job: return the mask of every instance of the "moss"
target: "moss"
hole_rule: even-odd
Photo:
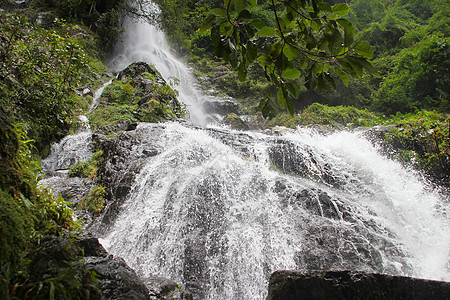
[[[145,122],[151,122],[155,123],[162,122],[172,119],[176,119],[177,117],[170,108],[166,105],[153,99],[143,105],[139,110],[139,120]]]
[[[93,156],[89,161],[79,162],[78,162],[70,167],[68,175],[70,177],[83,177],[92,179],[97,177],[98,167],[98,165],[102,158],[103,151],[100,150],[93,154]]]
[[[125,105],[130,105],[133,101],[133,95],[135,90],[129,83],[118,80],[114,80],[112,83],[105,88],[102,94],[101,100],[112,104]]]
[[[89,114],[88,117],[92,129],[95,130],[102,128],[115,123],[119,121],[128,120],[135,122],[139,120],[135,116],[137,113],[138,105],[129,106],[131,105],[114,105],[112,106],[100,106],[94,111]]]
[[[30,209],[26,207],[26,203],[31,206],[31,202],[22,197],[18,196],[16,199],[8,193],[0,189],[0,266],[9,266],[11,274],[14,274],[25,267],[25,261],[24,257],[28,248],[33,227],[33,216]]]
[[[234,113],[230,113],[232,114],[228,114],[223,121],[223,123],[230,126],[231,128],[239,130],[248,130],[249,127],[248,126],[239,116]]]
[[[353,128],[361,126],[373,126],[382,123],[383,121],[377,114],[368,111],[346,106],[330,106],[314,103],[299,113],[299,115],[291,116],[286,113],[279,114],[279,115],[269,122],[269,126],[283,126],[293,128],[300,125],[313,125],[317,124],[327,126],[333,128],[337,128],[346,127]]]
[[[106,195],[106,191],[105,187],[98,185],[94,186],[89,195],[86,199],[86,197],[81,200],[78,206],[79,209],[83,209],[88,211],[94,215],[94,216],[98,216],[103,210],[105,205],[105,201],[104,196]]]

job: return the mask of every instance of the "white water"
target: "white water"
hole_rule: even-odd
[[[159,30],[154,26],[147,23],[141,20],[134,20],[129,17],[125,17],[124,22],[125,33],[122,37],[122,43],[117,46],[116,54],[109,64],[115,71],[121,71],[131,63],[140,61],[148,63],[156,67],[166,81],[170,83],[172,78],[179,79],[179,84],[174,88],[179,91],[178,100],[187,105],[190,113],[190,119],[197,124],[206,124],[206,118],[202,108],[202,103],[205,96],[197,87],[198,85],[190,69],[178,59],[168,45],[167,40],[163,32]],[[150,4],[148,9],[158,9]]]
[[[164,124],[165,132],[156,147],[160,150],[158,155],[149,159],[137,178],[117,220],[101,241],[109,251],[123,258],[144,277],[155,275],[164,276],[180,282],[195,294],[198,299],[265,299],[268,277],[273,271],[281,269],[324,269],[341,270],[348,269],[444,280],[450,279],[447,267],[449,247],[448,222],[441,197],[432,192],[426,192],[424,184],[411,171],[392,161],[379,155],[374,147],[357,133],[342,132],[325,137],[305,129],[286,133],[276,138],[262,134],[250,133],[243,134],[221,129],[226,143],[215,136],[216,131],[188,128],[176,123]],[[296,155],[308,157],[310,176],[302,177],[283,174],[270,163],[268,153],[280,140],[296,146]],[[326,164],[345,180],[339,188],[331,187],[320,179]],[[340,218],[326,215],[326,203],[319,199],[324,193],[330,197]],[[149,130],[153,125],[138,126],[138,136],[150,136]],[[319,215],[303,203],[313,200],[322,210]],[[245,152],[237,150],[236,139],[244,137]],[[304,191],[308,191],[310,198],[297,197]],[[289,187],[284,191],[279,191],[280,184]]]
[[[102,238],[102,243],[111,253],[122,257],[142,276],[160,275],[173,279],[191,290],[198,299],[264,299],[267,292],[267,281],[271,272],[280,269],[309,269],[316,268],[361,270],[449,281],[450,275],[448,271],[450,243],[448,211],[448,199],[429,189],[419,175],[380,155],[374,146],[357,133],[344,132],[323,136],[308,130],[286,131],[276,138],[259,133],[239,133],[226,129],[191,128],[174,123],[164,124],[164,138],[156,141],[159,155],[149,158],[137,177],[116,221]],[[193,123],[204,124],[207,118],[200,108],[203,97],[190,70],[173,55],[162,32],[150,25],[126,19],[125,23],[127,32],[111,65],[118,71],[135,61],[144,61],[154,65],[166,80],[173,76],[179,79],[180,100],[188,105]],[[269,154],[278,140],[293,145],[296,155],[305,158],[308,174],[304,176],[286,174],[274,167]],[[324,179],[324,169],[331,169],[342,183],[335,188]],[[336,219],[326,214],[327,207],[321,199],[324,194],[330,197]],[[159,125],[140,124],[138,128],[139,134],[145,137],[150,127]],[[311,198],[300,197],[305,190]],[[320,208],[315,214],[309,205]],[[316,203],[306,205],[301,201],[311,201]],[[288,160],[290,153],[282,158]]]

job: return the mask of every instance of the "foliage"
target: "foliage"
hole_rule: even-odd
[[[151,100],[142,106],[139,112],[139,120],[145,122],[154,122],[152,123],[164,122],[170,119],[176,119],[177,117],[166,105],[158,101],[154,100]]]
[[[122,31],[119,26],[119,9],[126,4],[119,0],[66,0],[62,1],[56,0],[32,0],[30,5],[33,9],[38,11],[53,12],[58,18],[84,25],[88,27],[98,35],[97,45],[106,53],[112,49],[116,40]]]
[[[443,181],[443,183],[448,184],[450,177],[450,137],[449,132],[450,122],[450,118],[446,115],[431,111],[427,111],[423,110],[414,114],[398,114],[392,117],[390,122],[397,124],[396,128],[393,132],[388,134],[387,138],[396,150],[398,149],[397,156],[401,159],[413,164],[417,168],[425,171]]]
[[[225,0],[224,9],[218,8],[211,10],[211,14],[202,25],[201,31],[211,27],[211,38],[213,42],[216,54],[230,63],[233,69],[237,70],[239,80],[245,81],[248,71],[248,66],[256,62],[264,69],[267,78],[277,90],[277,97],[278,103],[282,109],[287,109],[291,115],[296,111],[292,99],[298,98],[300,88],[305,87],[309,89],[322,89],[335,88],[335,79],[331,76],[330,72],[337,74],[347,86],[350,77],[361,77],[365,71],[371,74],[377,74],[369,60],[373,54],[372,49],[366,43],[361,41],[354,43],[354,27],[344,16],[348,14],[349,8],[346,4],[340,3],[332,6],[320,0],[304,1],[280,1],[274,0],[268,1],[269,7],[258,5],[257,1],[235,0]],[[264,116],[272,117],[276,115],[278,110],[269,91],[260,103],[260,109]],[[253,11],[261,8],[270,11],[273,24],[269,24],[254,16]]]
[[[63,294],[69,295],[71,284],[77,284],[77,291],[81,292],[86,289],[82,282],[76,282],[77,278],[72,278],[63,282],[61,278],[56,278],[35,282],[29,282],[29,273],[35,270],[29,270],[29,257],[39,254],[38,244],[49,235],[60,236],[65,230],[74,231],[80,230],[80,227],[67,203],[60,197],[54,197],[51,191],[39,187],[37,183],[40,170],[37,163],[32,160],[31,147],[31,140],[27,139],[27,135],[23,124],[9,125],[1,115],[2,131],[7,134],[1,134],[1,143],[9,146],[2,148],[2,155],[0,159],[0,166],[8,168],[8,172],[0,174],[0,228],[1,232],[0,239],[0,283],[2,299],[10,299],[10,295],[22,295],[18,298],[25,298],[21,293],[36,293],[44,297],[40,293],[42,287],[48,287],[49,281],[51,280],[54,287],[59,287]],[[68,272],[71,268],[62,268],[61,272]]]
[[[105,100],[111,103],[121,105],[129,104],[133,101],[132,97],[135,91],[133,87],[129,83],[118,80],[114,80],[111,84],[106,87],[102,93],[101,100]]]
[[[448,75],[448,70],[450,67],[450,60],[449,39],[442,39],[434,37],[430,40],[418,43],[413,47],[401,51],[398,55],[398,60],[392,71],[384,80],[379,89],[374,95],[373,109],[389,114],[394,114],[397,112],[411,112],[415,109],[439,109],[442,111],[450,111],[450,102],[449,95],[450,79]]]
[[[68,175],[70,177],[83,177],[92,179],[97,177],[98,168],[101,161],[103,152],[101,150],[96,152],[95,152],[92,157],[89,161],[78,162],[70,167]]]
[[[353,107],[339,106],[330,107],[330,106],[315,103],[302,110],[298,115],[292,116],[284,113],[278,115],[269,122],[268,126],[283,126],[293,128],[302,125],[314,125],[318,124],[327,126],[331,128],[339,128],[346,127],[353,128],[361,126],[372,126],[382,122],[381,118],[375,114],[366,110],[361,110]]]
[[[90,125],[93,131],[103,127],[113,124],[119,121],[128,120],[134,122],[138,121],[135,116],[138,106],[136,105],[114,105],[110,106],[100,106],[95,110],[91,112],[88,116]]]
[[[98,216],[102,211],[103,210],[105,205],[105,201],[104,197],[106,193],[105,187],[98,185],[94,186],[90,192],[88,197],[83,198],[80,202],[78,206],[79,209],[84,209],[88,211],[94,215],[94,216]]]
[[[40,150],[43,143],[48,143],[63,136],[67,132],[76,107],[73,96],[81,85],[85,83],[90,74],[85,53],[80,48],[77,44],[64,37],[35,26],[22,16],[18,15],[2,15],[0,21],[2,41],[0,45],[0,102],[3,108],[17,120],[28,123],[31,127],[33,136],[37,139],[37,146]]]

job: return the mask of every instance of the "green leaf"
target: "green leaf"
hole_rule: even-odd
[[[216,16],[212,15],[210,16],[206,19],[204,21],[199,29],[200,32],[203,32],[211,27],[212,24],[215,19],[215,17]]]
[[[347,4],[339,3],[341,4],[337,4],[332,7],[332,12],[337,15],[342,16],[344,16],[348,14],[349,12],[349,6],[348,8]]]
[[[244,82],[246,79],[247,74],[247,70],[245,66],[245,63],[241,62],[239,65],[238,70],[238,79],[242,82]]]
[[[332,10],[331,6],[327,3],[324,2],[320,4],[319,9],[322,11],[328,12],[332,12]]]
[[[297,98],[299,97],[299,90],[297,85],[293,82],[287,82],[285,85],[288,91],[292,97]]]
[[[264,55],[263,55],[259,57],[258,58],[257,60],[258,62],[261,66],[264,66],[272,64],[272,62],[268,56]]]
[[[216,16],[225,17],[226,19],[227,15],[227,11],[223,9],[219,8],[213,8],[215,9],[211,9],[211,13],[212,13]]]
[[[278,114],[278,110],[272,98],[269,93],[261,100],[259,105],[259,109],[265,118],[269,117],[271,119],[277,115]]]
[[[355,30],[351,22],[345,19],[338,19],[337,21],[344,29],[344,46],[347,47],[348,47],[353,43]]]
[[[356,64],[360,65],[363,69],[367,71],[367,73],[372,75],[376,77],[379,77],[380,75],[378,71],[373,67],[372,63],[365,58],[350,56],[349,55],[348,59],[352,64]]]
[[[272,36],[276,34],[276,30],[275,29],[271,27],[266,26],[262,28],[255,34],[261,37],[267,37]]]
[[[250,41],[248,41],[247,44],[247,51],[246,55],[248,60],[250,63],[254,61],[256,59],[258,50],[257,47],[257,45]]]
[[[250,23],[256,28],[259,29],[263,29],[261,28],[266,27],[266,24],[262,21],[258,19],[253,19]]]
[[[245,9],[243,10],[239,13],[239,14],[237,19],[240,20],[248,20],[252,19],[252,17],[249,11]]]
[[[278,90],[277,95],[277,99],[279,104],[282,109],[285,109],[286,107],[285,103],[285,99],[283,91],[284,90],[280,87]]]
[[[370,46],[366,43],[362,41],[360,41],[352,48],[357,51],[357,53],[366,58],[371,59],[373,56],[373,51]]]
[[[346,73],[339,68],[337,68],[336,72],[337,74],[341,79],[346,87],[348,87],[350,79],[347,73]]]
[[[298,69],[290,68],[284,69],[281,76],[286,79],[296,79],[300,77],[301,73]]]
[[[287,109],[290,115],[293,116],[295,113],[295,105],[292,99],[293,98],[288,98],[286,101]]]
[[[251,7],[253,7],[257,6],[257,0],[248,0],[248,4],[249,3]]]
[[[236,12],[240,13],[241,11],[245,9],[247,5],[247,1],[245,0],[231,0],[233,1]]]
[[[292,60],[300,54],[300,52],[296,49],[295,48],[290,46],[291,45],[286,44],[283,49],[283,52],[290,61]]]

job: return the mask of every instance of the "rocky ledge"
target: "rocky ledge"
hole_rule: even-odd
[[[271,275],[267,300],[299,300],[303,299],[314,300],[343,299],[384,299],[382,300],[391,299],[399,300],[408,299],[450,299],[450,283],[437,281],[426,280],[407,277],[385,275],[381,274],[373,274],[349,271],[314,271],[310,272],[290,271],[276,271]]]

